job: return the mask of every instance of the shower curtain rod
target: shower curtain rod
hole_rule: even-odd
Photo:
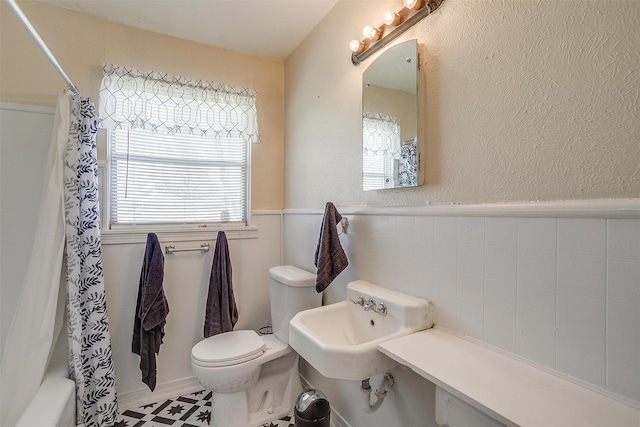
[[[17,4],[15,0],[6,0],[7,4],[11,7],[13,11],[27,31],[37,44],[68,85],[69,89],[76,94],[79,95],[79,91],[69,78],[52,53],[48,48],[42,39]]]

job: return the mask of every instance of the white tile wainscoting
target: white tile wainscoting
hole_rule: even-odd
[[[600,390],[634,406],[640,406],[640,199],[619,201],[563,202],[548,204],[484,205],[413,208],[338,208],[350,221],[348,233],[340,238],[351,265],[328,289],[324,299],[329,303],[344,299],[346,283],[355,279],[362,279],[404,292],[432,299],[434,304],[436,324],[485,343]],[[320,211],[284,210],[284,261],[313,271],[313,257],[322,215]]]

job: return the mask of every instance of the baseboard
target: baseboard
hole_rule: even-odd
[[[342,417],[340,413],[336,411],[332,405],[331,410],[331,427],[351,427],[351,425]],[[314,387],[307,379],[307,378],[300,374],[303,389],[309,389]]]
[[[155,389],[152,393],[147,387],[137,390],[118,394],[118,401],[119,411],[122,412],[128,409],[134,408],[187,394],[202,390],[204,387],[197,381],[195,377],[188,377],[181,379],[157,384]]]

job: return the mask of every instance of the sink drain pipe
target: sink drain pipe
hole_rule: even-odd
[[[387,392],[394,386],[394,377],[389,373],[385,373],[383,380],[378,389],[374,392],[376,396],[375,402],[371,404],[371,387],[369,383],[370,379],[368,378],[362,381],[361,389],[362,396],[363,408],[366,413],[370,413],[374,412],[379,408],[387,394]]]

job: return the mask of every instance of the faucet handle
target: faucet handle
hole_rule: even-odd
[[[377,313],[383,316],[386,316],[387,312],[387,308],[385,304],[381,302],[382,303],[379,303],[377,307],[373,309],[377,312]]]
[[[349,301],[350,301],[354,304],[362,306],[366,303],[365,302],[364,298],[361,294],[357,299],[358,300],[354,300],[350,298],[349,297]]]

